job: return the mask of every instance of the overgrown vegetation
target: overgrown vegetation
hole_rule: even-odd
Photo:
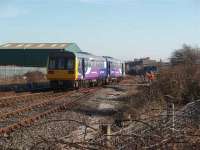
[[[157,81],[153,83],[150,87],[154,94],[152,95],[154,99],[161,100],[163,99],[165,95],[170,95],[174,97],[175,103],[180,104],[185,104],[192,101],[197,100],[200,98],[200,51],[198,48],[194,48],[183,44],[183,48],[179,50],[175,50],[170,59],[171,63],[171,65],[166,69],[161,69],[157,77]]]
[[[161,67],[156,81],[152,82],[149,86],[142,86],[138,89],[138,93],[129,98],[131,102],[130,107],[130,113],[132,117],[133,124],[127,128],[120,130],[117,134],[122,137],[113,138],[113,141],[122,141],[122,144],[117,143],[116,147],[121,144],[128,149],[130,147],[134,149],[172,149],[174,150],[179,149],[183,150],[192,149],[198,149],[200,146],[199,126],[200,118],[199,116],[200,112],[200,68],[200,50],[183,44],[183,48],[179,50],[175,50],[171,57],[169,66]],[[175,105],[172,104],[165,101],[166,97],[173,99]],[[129,138],[127,143],[120,139],[125,139],[124,134]]]

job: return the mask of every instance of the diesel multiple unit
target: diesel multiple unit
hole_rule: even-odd
[[[122,78],[125,73],[125,67],[124,63],[120,60],[105,56],[101,57],[102,56],[96,56],[92,54],[85,52],[58,52],[56,53],[51,53],[49,56],[48,60],[47,79],[50,80],[50,84],[52,88],[58,88],[73,87],[77,88],[83,86],[89,86],[97,84],[105,84],[109,82],[114,80],[117,81]]]

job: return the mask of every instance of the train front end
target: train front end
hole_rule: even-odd
[[[78,78],[78,66],[76,57],[74,53],[70,52],[65,52],[61,53],[53,53],[49,55],[48,61],[47,74],[47,78],[50,82],[50,86],[55,89],[72,87],[74,83]]]

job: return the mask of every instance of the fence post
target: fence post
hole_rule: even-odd
[[[106,144],[108,147],[111,146],[110,139],[111,141],[111,124],[101,124],[100,126],[102,133],[102,134],[106,135]]]
[[[173,134],[175,130],[175,106],[173,102],[172,104],[172,130]]]
[[[167,107],[166,110],[167,115],[166,120],[167,123],[170,119],[172,116],[172,131],[174,134],[175,128],[175,108],[174,101],[174,97],[173,97],[170,95],[165,95],[165,99]]]

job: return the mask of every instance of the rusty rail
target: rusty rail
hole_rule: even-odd
[[[83,95],[82,95],[77,98],[75,98],[69,102],[70,101],[65,102],[62,104],[58,105],[58,106],[46,111],[42,113],[40,113],[36,115],[28,117],[18,122],[7,126],[2,128],[0,128],[0,136],[2,136],[6,134],[9,134],[23,127],[27,127],[31,125],[41,119],[47,116],[62,110],[67,109],[71,107],[83,98],[92,94],[98,90],[100,88],[96,88],[92,89],[82,89],[78,91],[85,94]],[[68,95],[63,95],[59,97],[63,97]],[[58,98],[57,96],[56,100]],[[55,98],[54,99],[55,101]]]
[[[0,99],[0,107],[3,107],[10,106],[18,102],[21,102],[32,101],[33,98],[42,97],[49,96],[51,95],[49,94],[53,92],[47,92],[48,93],[44,93],[28,94],[20,96],[7,97],[7,98],[5,97]]]
[[[31,106],[20,108],[14,111],[7,113],[6,113],[2,115],[0,115],[0,119],[4,119],[12,116],[18,114],[31,110],[38,107],[42,107],[47,105],[51,103],[60,98],[64,98],[62,97],[67,96],[67,94],[63,94],[65,95],[62,95],[48,99],[49,100],[42,100],[44,101],[36,104],[31,105]]]

